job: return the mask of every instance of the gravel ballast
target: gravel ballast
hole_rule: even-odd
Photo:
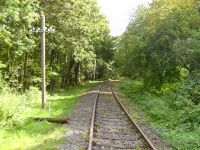
[[[132,118],[142,130],[154,145],[158,150],[172,150],[172,149],[166,141],[162,139],[159,133],[159,132],[152,128],[149,124],[144,118],[145,118],[143,112],[141,111],[132,104],[129,103],[126,99],[124,95],[120,93],[116,85],[117,84],[113,84],[116,86],[112,87],[115,89],[116,94],[119,98],[120,101],[127,111],[132,117]],[[133,116],[141,116],[139,117],[133,118],[135,117]]]
[[[70,117],[70,124],[65,125],[66,127],[65,138],[65,142],[57,147],[60,150],[82,150],[87,149],[89,132],[91,122],[92,111],[96,95],[100,85],[99,85],[89,91],[81,95],[74,109],[71,113],[69,117]],[[150,127],[148,123],[143,121],[137,120],[134,119],[143,131],[153,143],[155,147],[159,150],[169,150],[171,149],[168,145],[159,135],[155,130]],[[119,94],[117,94],[120,98],[120,100],[129,113],[132,114],[137,113],[135,114],[141,113],[141,117],[142,116],[142,112],[138,111],[133,105],[128,104],[126,100],[124,100],[122,96],[117,92]],[[115,85],[115,91],[118,91]]]
[[[89,130],[91,122],[92,110],[94,103],[94,102],[99,86],[96,86],[96,87],[85,93],[81,95],[74,109],[71,113],[69,117],[70,117],[70,123],[66,125],[66,130],[65,135],[66,139],[64,144],[58,146],[58,149],[61,150],[77,150],[86,149],[88,142],[88,138]]]

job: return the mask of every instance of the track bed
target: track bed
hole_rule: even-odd
[[[112,82],[107,82],[103,83],[99,90],[99,92],[96,98],[95,104],[94,107],[93,121],[91,124],[90,136],[89,145],[88,149],[91,150],[91,149],[96,150],[104,149],[108,150],[129,149],[142,149],[146,150],[150,149],[154,149],[154,147],[152,148],[135,125],[134,124],[126,112],[120,104],[115,95],[111,87]]]

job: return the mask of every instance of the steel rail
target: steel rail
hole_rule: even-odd
[[[99,96],[100,91],[103,86],[105,82],[101,84],[99,89],[97,91],[97,95],[96,95],[93,107],[92,118],[90,128],[89,135],[89,139],[88,150],[92,150],[93,138],[94,125],[95,115],[97,105],[97,101]]]
[[[124,107],[119,100],[119,99],[115,93],[115,90],[114,92],[113,88],[111,84],[111,90],[114,97],[116,101],[120,106],[126,114],[130,120],[131,122],[136,128],[148,144],[152,150],[157,150],[157,149],[150,140],[145,134],[142,130],[137,124],[136,122],[135,124],[135,122],[131,117],[130,115]]]

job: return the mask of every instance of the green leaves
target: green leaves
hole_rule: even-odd
[[[152,87],[160,91],[163,85],[170,83],[178,82],[181,78],[181,74],[179,68],[184,68],[191,71],[195,69],[199,69],[198,61],[200,57],[198,52],[200,48],[199,43],[199,21],[200,19],[197,13],[197,9],[194,4],[196,4],[197,0],[183,0],[185,1],[177,0],[175,2],[171,0],[166,0],[162,1],[158,0],[153,2],[148,8],[140,7],[130,22],[125,33],[121,36],[118,45],[118,52],[116,56],[116,60],[121,64],[119,66],[123,74],[132,77],[139,77],[144,79],[145,83],[145,88],[149,89]]]
[[[74,0],[66,1],[56,0],[53,2],[46,2],[40,6],[41,0],[3,0],[0,4],[1,9],[0,10],[0,61],[7,66],[3,69],[3,74],[8,77],[12,86],[13,81],[17,82],[17,85],[22,85],[24,90],[33,85],[40,86],[41,75],[40,66],[41,52],[40,54],[41,40],[40,34],[29,33],[30,28],[34,27],[36,28],[40,26],[40,11],[42,10],[46,17],[46,25],[55,28],[56,32],[46,34],[46,51],[47,81],[48,83],[47,88],[51,88],[51,89],[70,84],[74,84],[78,83],[80,78],[90,77],[86,74],[92,74],[96,57],[104,61],[108,61],[108,59],[111,55],[112,43],[112,39],[108,37],[109,32],[108,23],[105,17],[100,12],[100,10],[96,0]],[[102,75],[105,72],[101,72]]]

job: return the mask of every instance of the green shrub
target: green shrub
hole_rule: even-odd
[[[25,95],[18,95],[13,93],[5,92],[0,94],[0,125],[3,126],[9,126],[18,124],[22,122],[23,122],[22,117],[19,115],[26,110],[25,105],[22,103],[26,101],[26,99]]]
[[[29,90],[26,91],[26,96],[27,102],[25,103],[29,106],[32,106],[39,103],[41,99],[41,91],[36,87],[31,86],[29,89]]]
[[[8,86],[5,81],[2,77],[0,73],[0,93],[7,91],[9,89]]]
[[[132,102],[146,114],[146,118],[154,128],[157,128],[161,135],[171,144],[174,149],[198,149],[200,145],[200,101],[200,72],[193,72],[181,83],[177,83],[176,88],[173,88],[176,86],[167,86],[168,89],[163,89],[164,92],[157,94],[155,92],[147,91],[142,91],[143,83],[140,81],[124,80],[120,81],[119,85],[120,91],[126,95],[130,103]]]
[[[13,92],[12,89],[9,89],[6,83],[0,78],[3,82],[1,83],[0,88],[0,126],[9,126],[23,124],[23,123],[26,118],[25,119],[22,115],[29,109],[36,104],[40,102],[39,101],[41,97],[41,93],[38,89],[34,87],[30,87],[30,89],[25,92],[27,93],[23,94],[17,93],[18,92]]]
[[[179,101],[185,103],[186,106],[191,105],[196,105],[200,104],[200,71],[194,71],[196,72],[192,72],[184,82],[180,85],[179,89],[175,92],[176,94],[176,101]]]

